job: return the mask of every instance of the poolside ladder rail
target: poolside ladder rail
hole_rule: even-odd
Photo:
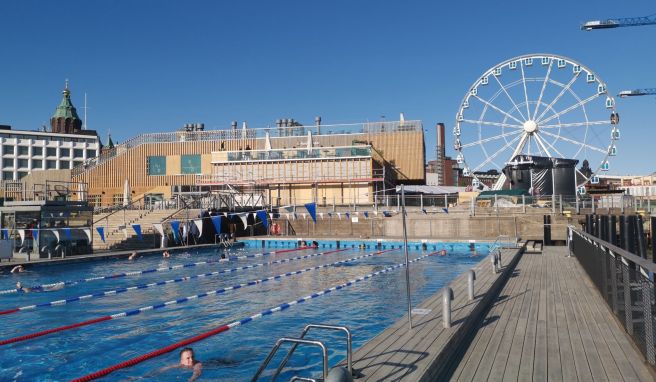
[[[278,377],[295,351],[299,344],[309,344],[317,346],[316,342],[323,344],[321,341],[312,341],[306,342],[305,337],[311,329],[332,330],[345,332],[346,336],[347,360],[347,370],[350,376],[355,376],[352,365],[352,335],[350,330],[345,326],[338,326],[322,324],[307,324],[304,328],[299,338],[296,339],[282,338],[278,340],[269,354],[256,373],[251,381],[254,382],[257,380],[277,351],[282,343],[289,342],[294,343],[280,364],[270,380],[274,381]],[[324,364],[323,381],[327,378],[329,374],[326,353],[324,352]],[[292,380],[307,381],[313,381],[314,379],[295,376]]]
[[[323,372],[322,376],[324,381],[327,379],[328,373],[328,362],[327,349],[325,345],[320,341],[312,340],[307,340],[296,338],[292,338],[282,337],[276,341],[276,343],[258,370],[255,375],[251,380],[253,382],[257,381],[257,380],[278,350],[282,344],[287,343],[293,343],[295,347],[300,344],[314,346],[316,346],[320,348],[322,352],[323,362]],[[277,375],[274,375],[271,380],[273,381]]]

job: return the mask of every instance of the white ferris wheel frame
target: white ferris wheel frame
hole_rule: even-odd
[[[599,172],[608,169],[608,158],[616,152],[616,142],[619,138],[619,130],[617,124],[608,120],[598,121],[589,121],[585,104],[600,97],[606,97],[606,108],[612,115],[616,115],[615,100],[609,93],[605,82],[588,67],[567,57],[553,54],[538,53],[518,56],[504,61],[492,67],[482,74],[470,87],[461,102],[456,118],[456,126],[453,131],[455,140],[454,147],[457,152],[457,160],[471,176],[473,182],[482,183],[475,173],[491,163],[501,154],[505,152],[516,144],[511,156],[507,158],[506,163],[522,152],[526,144],[530,146],[532,140],[539,151],[552,158],[554,153],[563,158],[567,157],[560,153],[556,146],[557,142],[562,141],[579,147],[574,156],[578,157],[584,148],[602,153],[604,158],[594,168],[591,162],[592,175],[586,176],[577,169],[576,173],[582,177],[583,181],[577,185],[577,189],[598,176]],[[613,128],[609,131],[610,144],[606,147],[599,147],[587,142],[589,126],[608,125]],[[571,88],[583,74],[587,83],[594,82],[597,90],[592,96],[582,99]],[[475,167],[470,167],[462,150],[477,145],[481,147],[486,158]],[[461,142],[462,122],[478,126],[478,140],[466,143]],[[583,127],[586,129],[583,142],[560,135],[560,128]],[[572,67],[572,78],[565,84],[550,78],[554,66],[558,69]],[[465,118],[465,113],[472,97],[485,106],[477,119]],[[500,88],[490,99],[484,99],[478,96],[478,87],[488,85],[493,78]],[[560,116],[579,108],[583,111],[584,121],[571,123],[560,123]],[[545,77],[525,77],[524,65],[548,66]],[[483,138],[482,129],[485,125],[506,128],[514,128],[517,130],[490,137]],[[521,78],[504,85],[498,78],[505,69],[521,71]],[[526,83],[532,81],[542,81],[541,90],[537,100],[529,100]],[[576,98],[576,103],[560,111],[553,109],[556,103],[565,93]],[[557,96],[547,104],[542,98],[548,83],[562,88]],[[503,138],[507,143],[493,153],[489,153],[482,144]],[[521,83],[524,89],[524,100],[515,101],[507,91]],[[507,97],[514,106],[509,110],[503,110],[492,103],[498,97]],[[484,121],[485,114],[491,109],[504,115],[502,122]],[[492,188],[496,190],[503,188],[506,178],[503,172]],[[542,130],[557,129],[557,134]],[[548,141],[546,137],[554,139],[553,144]],[[546,116],[550,110],[552,115]]]

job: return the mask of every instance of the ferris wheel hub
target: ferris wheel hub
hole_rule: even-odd
[[[535,132],[538,130],[538,126],[536,122],[532,120],[527,120],[527,121],[523,123],[523,128],[525,132],[530,134]]]

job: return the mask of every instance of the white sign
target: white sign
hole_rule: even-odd
[[[359,218],[357,217],[351,217],[352,224],[353,223],[357,223],[359,222]]]

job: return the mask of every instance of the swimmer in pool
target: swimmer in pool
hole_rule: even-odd
[[[45,292],[50,291],[54,291],[58,290],[63,289],[65,284],[63,282],[48,286],[38,287],[35,288],[25,287],[22,286],[21,282],[17,282],[16,284],[16,288],[18,292],[28,293],[31,292],[39,292],[43,291]]]
[[[10,273],[20,273],[25,272],[25,267],[24,269],[23,265],[17,265],[11,269]]]
[[[127,259],[131,261],[136,259],[138,254],[137,254],[136,250],[134,253],[133,251]]]
[[[163,258],[170,258],[170,253],[168,251],[164,251],[163,254]]]
[[[447,251],[444,249],[440,251],[439,252],[439,256],[445,256],[447,255]]]
[[[202,363],[196,360],[194,356],[194,352],[192,348],[188,347],[180,350],[180,362],[177,364],[164,367],[158,370],[157,373],[159,373],[175,368],[189,369],[193,371],[192,376],[188,380],[189,382],[196,381],[200,376],[202,372]]]

